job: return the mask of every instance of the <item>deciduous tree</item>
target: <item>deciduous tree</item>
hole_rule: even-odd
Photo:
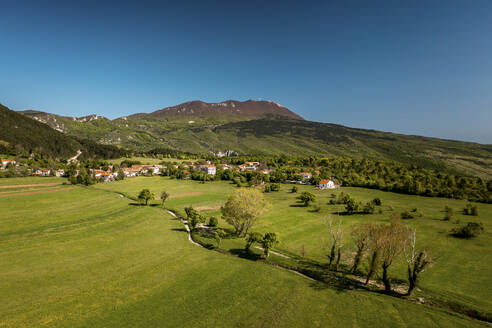
[[[262,193],[256,189],[250,188],[241,188],[236,190],[232,196],[230,196],[225,205],[221,209],[223,219],[233,226],[237,235],[241,237],[246,235],[249,229],[256,221],[258,217],[270,207],[270,203],[266,201]]]

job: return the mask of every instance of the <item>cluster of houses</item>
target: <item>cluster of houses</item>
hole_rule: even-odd
[[[184,168],[183,174],[191,174],[190,170],[200,171],[211,176],[215,176],[217,172],[217,166],[223,170],[234,170],[239,173],[244,172],[260,172],[264,174],[270,174],[272,171],[261,167],[259,162],[246,162],[233,168],[230,164],[214,164],[209,161],[198,163],[191,161],[173,165],[176,168]],[[130,167],[122,168],[120,172],[127,178],[150,174],[154,175],[161,174],[167,167],[160,165],[133,165]],[[96,178],[101,179],[106,182],[115,181],[118,176],[118,172],[113,172],[111,165],[108,170],[91,170],[91,174]],[[31,173],[35,176],[56,176],[58,177],[65,176],[65,170],[59,169],[53,172],[49,169],[45,168],[40,168]],[[314,171],[313,173],[309,172],[300,172],[299,175],[302,176],[303,181],[285,181],[286,183],[309,184],[309,180],[315,175],[319,176],[321,171]],[[319,181],[316,187],[320,189],[333,189],[337,187],[336,183],[331,179]],[[0,169],[5,169],[10,165],[16,165],[16,160],[1,159]]]

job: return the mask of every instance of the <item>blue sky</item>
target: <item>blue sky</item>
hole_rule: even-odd
[[[13,109],[36,109],[64,115],[81,116],[94,113],[114,118],[137,112],[148,112],[192,100],[216,102],[228,99],[268,99],[282,104],[310,120],[343,124],[348,126],[455,139],[492,143],[492,0],[458,1],[245,1],[158,1],[18,1],[2,0],[0,6],[0,102]]]

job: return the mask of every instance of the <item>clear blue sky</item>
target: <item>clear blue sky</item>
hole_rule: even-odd
[[[0,5],[0,102],[13,109],[36,109],[65,115],[78,116],[94,113],[113,118],[137,112],[147,112],[195,99],[214,102],[230,99],[269,99],[280,103],[310,120],[335,123],[356,127],[492,143],[492,0],[451,1],[291,1],[171,1],[167,3],[144,1],[44,1],[1,0]]]

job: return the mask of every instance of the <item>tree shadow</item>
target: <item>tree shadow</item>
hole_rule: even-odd
[[[171,230],[173,231],[186,232],[188,231],[184,228],[172,228]]]
[[[309,207],[307,205],[300,203],[302,204],[292,204],[288,206],[292,207]]]
[[[229,252],[234,255],[239,257],[242,258],[250,260],[255,261],[262,259],[262,256],[259,254],[254,253],[246,251],[247,250],[240,248],[242,249],[236,248],[238,249],[230,249]]]
[[[139,203],[129,203],[129,205],[134,206],[147,206],[145,204]]]

